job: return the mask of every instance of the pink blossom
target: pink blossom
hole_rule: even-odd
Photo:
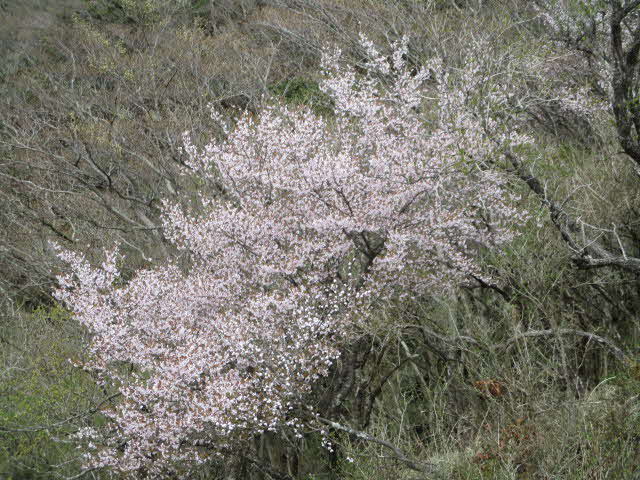
[[[370,74],[361,77],[341,65],[339,52],[325,53],[323,66],[328,74],[321,88],[333,98],[336,116],[325,119],[306,107],[268,106],[254,117],[241,117],[233,128],[225,125],[226,139],[198,150],[185,132],[184,147],[191,173],[214,180],[225,186],[225,195],[218,199],[202,199],[207,213],[192,217],[176,205],[165,204],[164,226],[168,239],[190,254],[194,264],[187,273],[171,263],[140,272],[126,284],[117,277],[118,250],[109,251],[101,268],[92,268],[82,257],[63,251],[59,255],[71,265],[71,273],[61,276],[58,297],[92,334],[84,366],[121,393],[121,402],[102,411],[112,422],[103,430],[84,429],[78,435],[79,441],[91,442],[87,465],[132,474],[143,470],[153,477],[189,470],[189,466],[223,454],[259,432],[301,425],[313,383],[326,374],[353,328],[366,322],[367,307],[376,299],[397,295],[442,292],[471,275],[487,278],[475,257],[480,249],[498,247],[512,240],[526,216],[517,210],[505,176],[487,167],[502,157],[495,141],[487,135],[487,123],[468,108],[465,90],[453,84],[441,62],[435,59],[414,73],[406,65],[407,40],[396,44],[390,60],[378,53],[372,43],[363,38]],[[505,138],[512,146],[528,140],[512,131]],[[471,70],[465,84],[475,81]]]

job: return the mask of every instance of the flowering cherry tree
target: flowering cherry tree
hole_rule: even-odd
[[[364,76],[340,65],[340,51],[326,52],[322,63],[327,75],[321,87],[333,100],[334,114],[323,118],[307,107],[268,106],[254,116],[245,115],[232,126],[214,112],[224,130],[224,140],[212,142],[201,151],[184,135],[188,172],[222,186],[222,195],[202,198],[204,214],[190,215],[177,205],[165,204],[164,226],[168,238],[191,257],[193,263],[186,273],[175,262],[145,270],[126,283],[118,276],[118,249],[108,252],[101,267],[91,267],[83,257],[61,250],[60,255],[71,267],[71,272],[60,277],[58,296],[92,334],[84,366],[121,393],[119,403],[102,411],[110,421],[103,429],[86,429],[77,434],[87,448],[87,465],[93,468],[107,467],[124,474],[173,475],[217,455],[222,455],[258,434],[283,428],[298,429],[314,410],[309,394],[315,381],[326,374],[356,327],[365,325],[368,308],[381,298],[442,291],[471,276],[488,279],[475,259],[480,249],[495,247],[510,241],[525,217],[517,211],[505,177],[488,166],[501,159],[500,143],[488,135],[488,121],[467,108],[468,97],[437,59],[415,71],[406,66],[407,41],[396,44],[390,57],[384,57],[364,37],[361,42],[369,58]],[[526,140],[511,132],[500,139],[512,146]]]

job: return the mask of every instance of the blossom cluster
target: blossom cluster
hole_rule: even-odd
[[[78,436],[90,446],[87,456],[88,467],[107,467],[122,474],[174,475],[215,455],[222,455],[262,431],[300,427],[313,384],[328,372],[354,325],[362,325],[373,299],[441,291],[471,276],[487,278],[475,257],[481,249],[498,247],[512,240],[525,216],[517,208],[506,178],[490,166],[501,160],[500,143],[518,144],[528,140],[514,132],[502,132],[501,143],[491,137],[491,119],[481,118],[469,106],[469,92],[460,86],[477,88],[472,70],[465,78],[453,78],[438,59],[416,69],[407,65],[407,40],[395,44],[389,58],[379,53],[370,41],[361,39],[369,58],[364,75],[342,66],[340,51],[326,52],[322,63],[327,76],[320,87],[333,99],[334,114],[323,117],[306,107],[268,106],[255,115],[240,117],[232,126],[216,113],[226,137],[199,150],[185,133],[184,144],[189,172],[222,185],[223,194],[201,200],[206,213],[192,216],[176,205],[165,204],[164,226],[167,238],[189,254],[193,264],[186,272],[174,262],[142,271],[127,282],[118,277],[118,250],[110,251],[101,267],[91,267],[83,257],[63,251],[59,255],[71,265],[71,273],[61,276],[58,296],[92,335],[84,366],[122,394],[119,403],[102,411],[111,421],[103,430],[85,429]]]

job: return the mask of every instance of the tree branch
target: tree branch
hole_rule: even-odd
[[[604,248],[597,240],[590,241],[584,247],[580,247],[574,239],[574,235],[579,234],[581,230],[579,224],[552,199],[548,197],[546,189],[538,179],[524,167],[523,163],[511,152],[505,152],[506,157],[514,167],[516,175],[525,182],[540,200],[542,204],[548,208],[552,222],[572,251],[577,254],[571,258],[579,268],[600,268],[610,266],[614,266],[633,273],[640,274],[640,258],[617,255]]]
[[[608,348],[612,354],[622,362],[626,364],[630,364],[630,358],[618,347],[610,340],[604,337],[586,331],[571,329],[551,329],[547,330],[537,330],[525,332],[510,339],[503,343],[494,345],[493,348],[497,350],[502,349],[508,350],[513,344],[522,339],[527,338],[560,335],[568,335],[581,336],[589,339],[589,341],[594,341]]]
[[[86,417],[95,413],[106,403],[121,395],[119,392],[109,396],[101,401],[98,405],[84,412],[72,416],[64,420],[49,425],[28,427],[15,429],[8,429],[0,427],[0,432],[24,433],[31,432],[35,432],[54,429],[77,419]]]
[[[336,430],[343,431],[360,439],[369,442],[376,443],[385,447],[393,452],[395,458],[404,464],[412,470],[427,474],[432,474],[436,467],[432,464],[426,464],[410,458],[401,450],[396,446],[384,440],[372,436],[365,432],[359,431],[322,417],[317,417],[321,422]]]

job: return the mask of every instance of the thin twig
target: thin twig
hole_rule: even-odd
[[[492,347],[495,350],[503,349],[508,350],[515,343],[520,340],[525,338],[549,336],[560,335],[571,335],[584,337],[601,344],[608,348],[613,355],[625,364],[630,364],[630,359],[626,354],[610,340],[604,337],[585,331],[573,329],[551,329],[547,330],[537,330],[529,331],[519,334],[503,343],[497,344]]]
[[[334,429],[346,432],[347,433],[365,441],[379,444],[391,450],[394,454],[394,458],[403,463],[412,470],[427,474],[432,474],[434,471],[434,464],[426,464],[410,458],[401,450],[396,446],[386,441],[373,436],[365,432],[359,431],[322,417],[318,417],[318,420]]]
[[[29,432],[34,432],[48,430],[52,430],[77,419],[86,417],[95,413],[106,403],[121,395],[121,393],[117,392],[104,399],[96,406],[88,410],[70,417],[64,420],[45,426],[37,426],[15,429],[8,429],[0,427],[0,432],[24,433]]]

